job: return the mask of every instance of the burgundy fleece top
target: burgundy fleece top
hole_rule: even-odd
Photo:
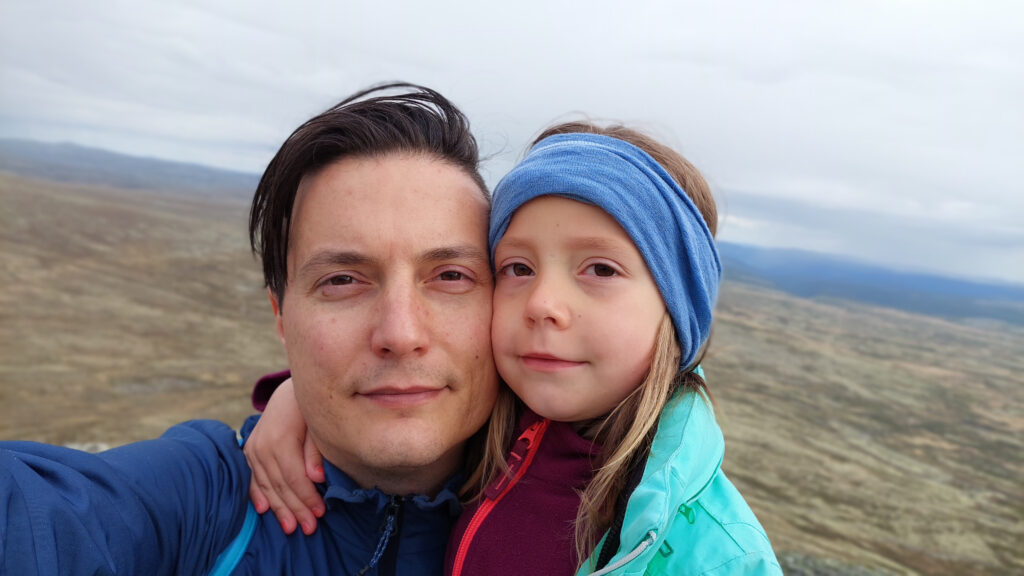
[[[579,494],[593,477],[592,460],[597,450],[596,446],[576,433],[570,423],[550,422],[539,442],[530,451],[537,451],[524,475],[504,495],[482,521],[469,543],[460,575],[466,576],[522,574],[541,575],[573,575],[578,567],[573,544],[575,519],[580,502]],[[463,510],[449,540],[444,573],[450,575],[470,523],[484,500],[478,500]],[[517,434],[543,419],[526,408],[518,421]]]

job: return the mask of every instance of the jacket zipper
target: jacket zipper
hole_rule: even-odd
[[[392,531],[392,536],[387,544],[378,564],[378,573],[382,576],[397,574],[397,563],[403,525],[403,520],[405,507],[404,505],[405,499],[397,496],[393,496],[389,506],[389,513],[393,514],[394,520]]]
[[[358,572],[357,576],[368,574],[370,570],[377,568],[379,574],[394,574],[397,555],[398,538],[397,534],[401,528],[402,498],[396,495],[391,495],[385,518],[381,528],[382,532],[375,551],[368,563]]]
[[[639,544],[628,554],[618,561],[590,574],[590,576],[602,576],[610,573],[624,566],[639,556],[656,541],[657,535],[655,531],[652,530],[647,532],[645,536]]]
[[[497,504],[525,474],[530,466],[550,420],[544,419],[530,425],[519,437],[509,455],[509,473],[501,475],[485,490],[483,501],[472,517],[460,543],[455,559],[451,576],[461,576],[463,566],[472,540],[485,519]]]
[[[655,543],[658,533],[650,529],[640,543],[628,554],[618,561],[590,574],[590,576],[602,576],[610,573],[624,566],[642,554],[648,548]],[[695,494],[693,497],[683,503],[680,507],[679,513],[684,515],[691,524],[693,523],[688,515],[683,513],[682,507],[690,508],[689,505],[696,501],[699,497],[708,487],[714,479],[717,474],[713,474],[699,490]],[[715,469],[720,469],[725,456],[720,458],[717,468]]]

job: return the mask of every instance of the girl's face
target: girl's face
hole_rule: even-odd
[[[556,196],[544,196],[526,203],[514,215],[507,230],[495,249],[496,282],[492,325],[492,342],[498,371],[515,393],[537,414],[558,421],[577,422],[605,415],[641,383],[650,365],[657,330],[667,311],[649,269],[628,235],[609,214],[594,206]]]

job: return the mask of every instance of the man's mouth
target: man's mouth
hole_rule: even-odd
[[[380,388],[360,393],[358,395],[378,404],[389,407],[409,407],[429,402],[440,396],[444,388],[421,387],[417,386],[405,388],[391,387]]]

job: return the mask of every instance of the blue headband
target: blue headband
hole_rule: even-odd
[[[681,368],[690,367],[709,335],[721,274],[721,265],[713,238],[700,212],[680,186],[651,156],[627,142],[602,135],[571,133],[548,137],[533,147],[525,159],[502,179],[494,190],[489,239],[492,261],[497,243],[504,234],[515,211],[524,204],[540,196],[555,195],[594,205],[609,213],[627,232],[643,257],[667,306],[681,349]]]

